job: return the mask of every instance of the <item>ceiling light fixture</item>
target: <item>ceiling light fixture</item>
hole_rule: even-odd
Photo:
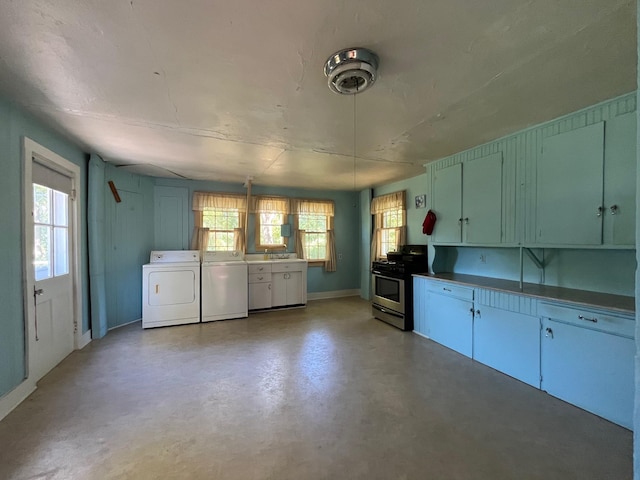
[[[377,77],[378,59],[377,55],[373,52],[364,48],[349,48],[337,52],[331,55],[327,60],[324,67],[324,72],[328,79],[328,86],[332,92],[346,95],[359,93],[371,87],[375,82]]]
[[[344,95],[353,95],[353,191],[357,190],[356,173],[356,136],[357,128],[356,105],[356,95],[371,87],[377,79],[378,57],[374,52],[364,48],[351,48],[339,51],[331,55],[325,63],[324,72],[328,79],[328,86],[332,92]]]

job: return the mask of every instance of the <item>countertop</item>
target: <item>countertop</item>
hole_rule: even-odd
[[[528,283],[524,283],[521,291],[519,282],[515,281],[453,273],[440,273],[438,274],[414,274],[414,276],[456,283],[462,285],[500,291],[533,297],[543,300],[552,300],[561,301],[588,307],[601,308],[626,314],[635,314],[635,298],[633,297],[559,287]]]

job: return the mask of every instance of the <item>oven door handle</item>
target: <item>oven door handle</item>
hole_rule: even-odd
[[[390,280],[400,281],[404,281],[404,278],[402,277],[391,277],[383,275],[375,271],[373,271],[373,274],[378,277]]]

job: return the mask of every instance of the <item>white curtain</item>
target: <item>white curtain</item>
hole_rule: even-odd
[[[327,230],[327,258],[324,264],[324,270],[328,272],[335,272],[337,269],[336,248],[335,245],[335,234],[333,229]]]
[[[304,247],[305,230],[301,230],[296,227],[295,234],[295,251],[298,258],[303,259],[305,258]]]
[[[396,251],[402,245],[406,243],[407,230],[406,225],[406,192],[404,190],[373,198],[371,204],[371,213],[374,217],[374,231],[371,244],[371,261],[383,259],[382,250],[382,234],[384,227],[384,213],[393,210],[401,209],[401,226],[395,227],[397,244],[395,246]]]
[[[209,234],[209,229],[203,228],[203,210],[206,208],[221,210],[231,210],[238,211],[239,223],[239,227],[234,229],[234,249],[246,253],[246,241],[245,222],[247,206],[247,199],[244,195],[212,192],[194,192],[192,202],[192,209],[194,212],[194,233],[192,239],[192,249],[197,249],[201,251],[201,257],[207,247]],[[201,232],[206,229],[206,233]]]
[[[200,250],[200,256],[201,260],[204,256],[204,253],[207,249],[209,238],[209,229],[196,226],[193,231],[191,242],[191,250]]]

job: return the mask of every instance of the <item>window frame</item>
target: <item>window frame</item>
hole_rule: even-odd
[[[281,216],[280,221],[281,219],[280,225],[286,224],[288,215],[287,213],[269,212],[264,212],[256,211],[254,216],[255,230],[255,247],[257,252],[259,253],[265,250],[271,251],[272,250],[280,250],[288,247],[284,239],[285,237],[280,236],[281,243],[277,244],[265,244],[261,243],[261,219],[260,217],[262,213],[269,213],[279,215]]]
[[[395,207],[384,209],[380,216],[382,224],[380,230],[380,244],[379,246],[380,258],[386,259],[388,254],[384,253],[383,255],[383,245],[389,244],[387,242],[383,242],[383,237],[386,232],[395,231],[399,234],[399,229],[406,226],[406,219],[405,210],[400,206]],[[385,223],[386,223],[385,218],[389,213],[392,213],[399,218],[399,224],[396,226],[386,226]],[[396,248],[399,246],[396,240]],[[394,250],[388,250],[389,252]]]
[[[324,232],[325,237],[325,255],[324,259],[310,259],[306,258],[309,266],[323,266],[328,259],[328,241],[329,243],[328,232],[329,230],[333,229],[333,223],[334,217],[331,215],[314,214],[310,214],[298,213],[296,216],[296,223],[295,227],[299,232],[300,228],[300,216],[308,215],[321,216],[325,216],[326,220],[326,228]],[[307,232],[308,233],[324,233],[322,232],[310,232],[305,229],[305,236]],[[306,250],[305,251],[305,257],[307,257]],[[303,248],[305,247],[303,244]]]
[[[201,211],[201,219],[200,223],[202,228],[209,228],[209,240],[205,251],[231,251],[235,250],[235,228],[241,228],[240,222],[242,221],[241,214],[242,212],[238,209],[209,207],[204,207]],[[205,225],[205,219],[207,211],[220,212],[233,212],[237,217],[237,221],[238,227],[235,227],[229,230],[212,228]],[[224,250],[216,248],[212,250],[210,248],[212,239],[215,239],[216,232],[229,233],[233,236],[232,244],[230,248]]]

